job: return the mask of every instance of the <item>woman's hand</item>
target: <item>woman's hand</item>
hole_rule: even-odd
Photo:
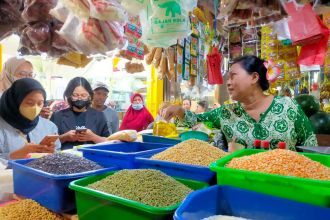
[[[89,129],[85,130],[87,131],[80,132],[76,134],[77,136],[77,140],[80,142],[84,142],[91,141],[95,143],[96,138],[97,136],[94,132]]]
[[[180,118],[180,119],[184,118],[185,110],[180,106],[176,105],[172,105],[166,108],[161,111],[162,113],[162,117],[167,121],[168,121],[172,118],[176,116]]]
[[[55,147],[55,143],[51,143],[50,145],[42,145],[33,143],[29,143],[25,145],[20,149],[12,152],[9,156],[10,159],[24,159],[30,153],[54,153]]]
[[[60,138],[61,143],[69,142],[73,142],[78,141],[78,137],[75,130],[71,130],[67,132],[61,135],[60,134],[59,140]]]
[[[77,134],[78,140],[78,141],[83,142],[90,141],[95,143],[99,143],[103,142],[108,141],[107,138],[99,136],[89,129],[88,129],[84,132],[82,132]]]

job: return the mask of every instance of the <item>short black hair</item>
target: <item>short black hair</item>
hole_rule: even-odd
[[[243,56],[238,58],[234,60],[233,64],[237,64],[236,63],[240,64],[243,69],[249,74],[251,74],[255,72],[258,73],[259,77],[259,84],[262,90],[265,91],[269,88],[269,81],[268,81],[266,76],[267,72],[267,68],[263,65],[265,61],[255,56],[251,55],[246,55],[248,56]]]
[[[208,103],[205,101],[198,101],[197,104],[205,109],[209,108],[208,107]]]
[[[89,94],[92,100],[93,98],[94,93],[90,84],[85,78],[81,77],[76,77],[72,79],[71,79],[66,88],[63,96],[65,100],[67,100],[72,96],[73,92],[77,87],[82,86]]]

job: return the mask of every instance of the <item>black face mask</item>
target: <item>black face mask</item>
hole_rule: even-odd
[[[71,100],[71,102],[72,106],[73,106],[79,109],[83,109],[85,106],[86,108],[90,106],[91,103],[90,100],[77,100],[75,101]]]

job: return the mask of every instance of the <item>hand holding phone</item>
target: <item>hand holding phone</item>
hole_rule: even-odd
[[[80,129],[76,129],[76,134],[81,134],[86,132],[88,130],[85,128],[78,128]]]
[[[54,143],[59,137],[59,135],[47,135],[47,137],[46,135],[40,143],[40,145],[46,145],[48,146],[52,144],[50,143]]]

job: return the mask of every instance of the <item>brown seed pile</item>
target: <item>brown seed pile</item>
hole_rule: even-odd
[[[1,207],[0,208],[0,219],[5,220],[58,220],[64,220],[64,217],[61,216],[50,211],[36,202],[30,199],[26,199]]]
[[[122,170],[101,180],[87,186],[87,187],[134,201],[156,207],[166,207],[180,203],[192,190],[183,184],[171,177],[157,170],[147,169],[137,169],[133,170]]]
[[[325,166],[318,162],[312,160],[306,157],[305,156],[289,150],[279,149],[273,150],[256,154],[232,159],[225,167],[268,173],[273,174],[277,174],[287,176],[293,176],[297,177],[314,179],[319,180],[330,180],[330,168]]]
[[[227,155],[227,153],[218,148],[211,145],[206,142],[194,139],[191,139],[180,143],[166,150],[151,157],[151,159],[168,161],[180,163],[193,165],[208,166],[213,162]]]

